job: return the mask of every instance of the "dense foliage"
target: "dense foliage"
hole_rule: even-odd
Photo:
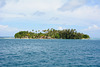
[[[56,30],[52,28],[51,29],[43,30],[40,32],[40,30],[36,31],[32,30],[32,32],[26,31],[21,31],[15,34],[15,38],[23,38],[30,39],[28,38],[33,39],[85,39],[90,38],[89,35],[88,35],[81,33],[77,32],[76,29],[68,29],[60,30]]]

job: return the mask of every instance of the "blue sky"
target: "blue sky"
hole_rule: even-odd
[[[51,28],[58,29],[73,29],[71,28],[77,29],[78,32],[83,32],[81,33],[89,34],[91,38],[100,38],[100,6],[100,0],[0,0],[0,36],[14,36],[15,33],[22,30],[27,30],[31,31],[32,29],[37,30],[39,29],[40,30]]]

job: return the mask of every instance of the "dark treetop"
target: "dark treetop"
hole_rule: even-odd
[[[56,30],[52,28],[50,29],[45,30],[39,31],[41,30],[36,31],[32,30],[32,32],[26,31],[21,31],[15,34],[14,36],[15,38],[26,39],[89,39],[90,38],[89,35],[77,32],[76,29],[66,29],[60,30]]]

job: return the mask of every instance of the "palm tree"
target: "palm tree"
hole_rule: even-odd
[[[32,31],[34,32],[34,28]]]

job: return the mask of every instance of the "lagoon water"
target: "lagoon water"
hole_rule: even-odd
[[[100,40],[74,40],[58,39],[54,39],[56,40],[52,39],[51,40],[45,39],[0,39],[0,67],[100,67]]]

